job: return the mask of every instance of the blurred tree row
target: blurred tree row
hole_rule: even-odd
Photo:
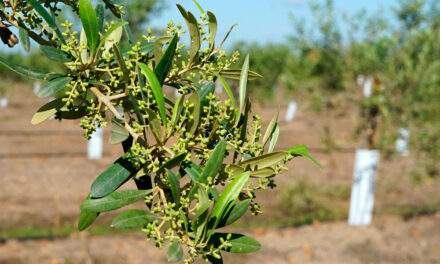
[[[235,46],[243,53],[250,53],[256,70],[265,77],[265,81],[253,83],[249,90],[261,100],[269,98],[281,87],[285,88],[291,96],[301,93],[307,92],[309,105],[314,109],[328,113],[338,109],[343,110],[354,103],[361,106],[360,117],[362,121],[354,132],[367,138],[366,147],[393,151],[399,128],[407,128],[411,134],[410,148],[417,158],[420,170],[415,175],[419,177],[429,176],[431,177],[440,175],[440,135],[440,46],[440,2],[435,0],[399,0],[396,6],[392,8],[393,19],[382,9],[372,15],[363,10],[351,16],[338,12],[332,0],[313,2],[310,6],[314,18],[306,20],[292,16],[294,33],[290,36],[286,44],[280,45],[239,44]],[[372,97],[364,98],[356,81],[361,76],[374,78]],[[332,130],[326,125],[327,132]]]

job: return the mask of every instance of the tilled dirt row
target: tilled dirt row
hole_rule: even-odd
[[[297,228],[267,229],[248,230],[244,232],[260,241],[262,248],[259,252],[244,255],[238,254],[224,254],[224,263],[229,264],[239,263],[244,264],[299,264],[303,263],[320,264],[429,264],[440,263],[440,216],[429,216],[417,218],[407,222],[398,217],[382,217],[375,219],[373,225],[368,227],[351,227],[342,222],[319,224]],[[51,241],[47,240],[21,242],[14,240],[10,240],[0,246],[0,263],[8,264],[73,263],[117,264],[122,263],[132,264],[151,263],[157,264],[166,263],[166,250],[160,251],[154,247],[153,242],[147,242],[142,235],[116,235],[96,237],[75,234],[65,239]]]

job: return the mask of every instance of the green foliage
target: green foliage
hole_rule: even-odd
[[[34,116],[32,123],[39,124],[53,114],[59,119],[79,119],[87,138],[99,127],[112,123],[111,143],[122,143],[124,154],[95,179],[91,187],[89,197],[80,205],[81,213],[78,225],[80,231],[88,228],[101,213],[118,209],[136,202],[144,201],[146,208],[126,211],[114,218],[112,226],[118,228],[141,228],[149,240],[153,239],[159,249],[169,243],[168,260],[179,261],[183,255],[183,247],[188,253],[184,263],[192,263],[198,257],[217,263],[222,259],[221,252],[244,253],[257,251],[261,246],[255,239],[239,234],[217,233],[218,229],[233,223],[248,211],[255,215],[261,213],[256,198],[256,191],[275,187],[274,177],[286,170],[285,163],[298,156],[310,158],[305,147],[301,146],[285,151],[266,153],[264,147],[270,140],[271,152],[274,148],[278,137],[277,114],[263,138],[261,132],[261,117],[252,113],[250,102],[246,95],[249,80],[261,77],[258,73],[251,71],[248,55],[239,70],[231,68],[239,59],[237,51],[230,56],[219,46],[215,46],[217,20],[212,12],[202,12],[198,21],[194,15],[181,6],[177,6],[186,22],[191,41],[187,50],[180,40],[185,31],[181,26],[169,22],[166,35],[158,38],[148,31],[140,40],[135,40],[127,23],[119,20],[125,13],[124,7],[103,0],[106,7],[117,17],[116,21],[102,21],[106,16],[101,5],[94,8],[89,0],[65,1],[80,20],[82,28],[81,34],[74,30],[74,23],[67,21],[58,25],[47,13],[59,14],[61,9],[49,4],[35,6],[37,13],[28,12],[24,4],[15,10],[22,13],[24,25],[46,31],[36,37],[34,30],[26,29],[30,37],[40,43],[42,52],[50,59],[63,63],[63,69],[53,73],[23,66],[0,58],[0,63],[22,75],[44,81],[38,96],[54,96],[55,100],[41,108]],[[229,88],[229,99],[223,100],[213,94],[215,80],[220,76],[227,79],[239,79],[238,107]],[[175,102],[163,93],[163,85],[174,87],[182,95]],[[118,190],[120,186],[133,178],[139,190]],[[128,49],[121,47],[124,36],[129,39]],[[5,10],[1,16],[14,15]]]
[[[350,186],[330,186],[324,188],[314,181],[304,177],[302,177],[289,183],[286,187],[282,189],[277,198],[278,202],[284,213],[292,217],[294,222],[299,223],[310,223],[314,221],[329,221],[339,219],[345,217],[350,196]],[[333,201],[330,203],[327,201]]]
[[[286,58],[289,53],[289,49],[284,45],[273,45],[275,44],[260,45],[255,43],[251,44],[241,42],[234,45],[234,49],[236,49],[243,54],[250,54],[250,64],[253,65],[253,70],[265,77],[257,79],[249,88],[249,93],[250,93],[260,100],[264,101],[264,99],[271,98],[277,86],[279,86],[281,82],[281,76],[285,70],[288,62]]]

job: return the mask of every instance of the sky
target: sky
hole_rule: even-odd
[[[306,21],[310,21],[311,17],[309,5],[310,0],[197,0],[205,11],[212,11],[216,15],[218,22],[218,29],[217,38],[221,41],[231,26],[237,24],[225,45],[226,48],[236,42],[240,41],[264,43],[281,43],[286,41],[288,35],[293,33],[292,22],[289,15],[293,15],[296,17],[304,17]],[[336,12],[347,13],[352,16],[358,11],[365,9],[370,13],[377,11],[381,7],[389,12],[392,6],[396,5],[397,0],[334,0]],[[176,23],[180,22],[186,27],[184,21],[175,5],[179,3],[192,12],[198,17],[199,12],[193,0],[164,0],[166,7],[160,15],[155,15],[148,24],[153,27],[164,27],[171,19]],[[14,49],[6,49],[8,51],[22,51],[21,45],[17,45]],[[0,50],[5,51],[5,47],[0,44]],[[318,2],[323,2],[326,0],[318,0]],[[391,19],[391,13],[389,15]]]
[[[222,38],[226,34],[232,24],[238,24],[229,37],[228,42],[232,43],[243,40],[250,42],[268,43],[269,42],[281,43],[286,40],[287,36],[292,33],[292,23],[289,14],[299,17],[303,17],[307,20],[310,15],[309,0],[197,0],[203,9],[211,11],[216,15],[219,26],[217,37]],[[358,11],[365,9],[369,12],[376,12],[381,5],[387,12],[396,4],[397,0],[334,0],[336,12],[345,12],[352,16]],[[165,25],[172,19],[175,23],[181,22],[185,24],[175,4],[179,3],[195,14],[200,14],[192,0],[165,0],[167,7],[162,14],[151,19],[150,25],[159,27]],[[325,0],[319,0],[320,3]]]

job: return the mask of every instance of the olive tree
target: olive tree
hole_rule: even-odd
[[[258,78],[259,75],[249,70],[249,56],[240,69],[230,67],[240,58],[237,52],[228,57],[222,46],[225,41],[216,42],[217,20],[213,12],[205,11],[197,4],[200,14],[200,20],[180,5],[176,5],[187,24],[185,30],[181,24],[168,23],[165,36],[155,37],[147,29],[139,40],[135,40],[126,20],[124,7],[109,0],[104,0],[93,7],[90,0],[38,1],[2,1],[0,17],[6,23],[19,28],[22,45],[29,45],[29,38],[37,42],[42,53],[51,59],[65,64],[65,72],[48,72],[13,63],[0,57],[0,63],[18,73],[44,82],[37,94],[41,98],[51,96],[56,98],[40,108],[32,118],[32,124],[39,124],[53,115],[58,119],[78,119],[87,139],[98,127],[111,125],[110,144],[122,144],[124,154],[95,179],[86,200],[81,204],[78,228],[81,232],[92,224],[100,214],[120,208],[140,200],[145,202],[145,209],[125,210],[113,220],[112,226],[116,228],[139,228],[159,249],[169,244],[168,257],[170,261],[180,261],[186,247],[185,263],[191,263],[200,257],[213,263],[222,263],[221,252],[246,253],[258,250],[261,246],[255,239],[241,234],[225,233],[217,230],[233,223],[249,210],[255,215],[262,212],[257,202],[256,191],[275,187],[275,176],[286,170],[285,163],[298,156],[304,156],[316,163],[303,145],[280,151],[274,151],[279,132],[276,114],[263,133],[260,116],[251,110],[251,102],[246,96],[248,78]],[[75,31],[71,21],[57,24],[54,19],[61,10],[61,6],[69,8],[73,14],[79,16],[82,26],[81,32]],[[221,80],[229,99],[223,100],[213,94],[216,79]],[[235,99],[225,79],[239,80],[239,97]],[[176,101],[167,97],[162,90],[165,85],[175,88],[180,94]],[[130,179],[136,183],[137,190],[117,190]],[[121,49],[119,44],[122,37],[128,38],[130,44],[128,49]],[[188,33],[191,41],[188,47],[180,42],[181,36]],[[113,21],[103,21],[109,11],[113,14]]]

